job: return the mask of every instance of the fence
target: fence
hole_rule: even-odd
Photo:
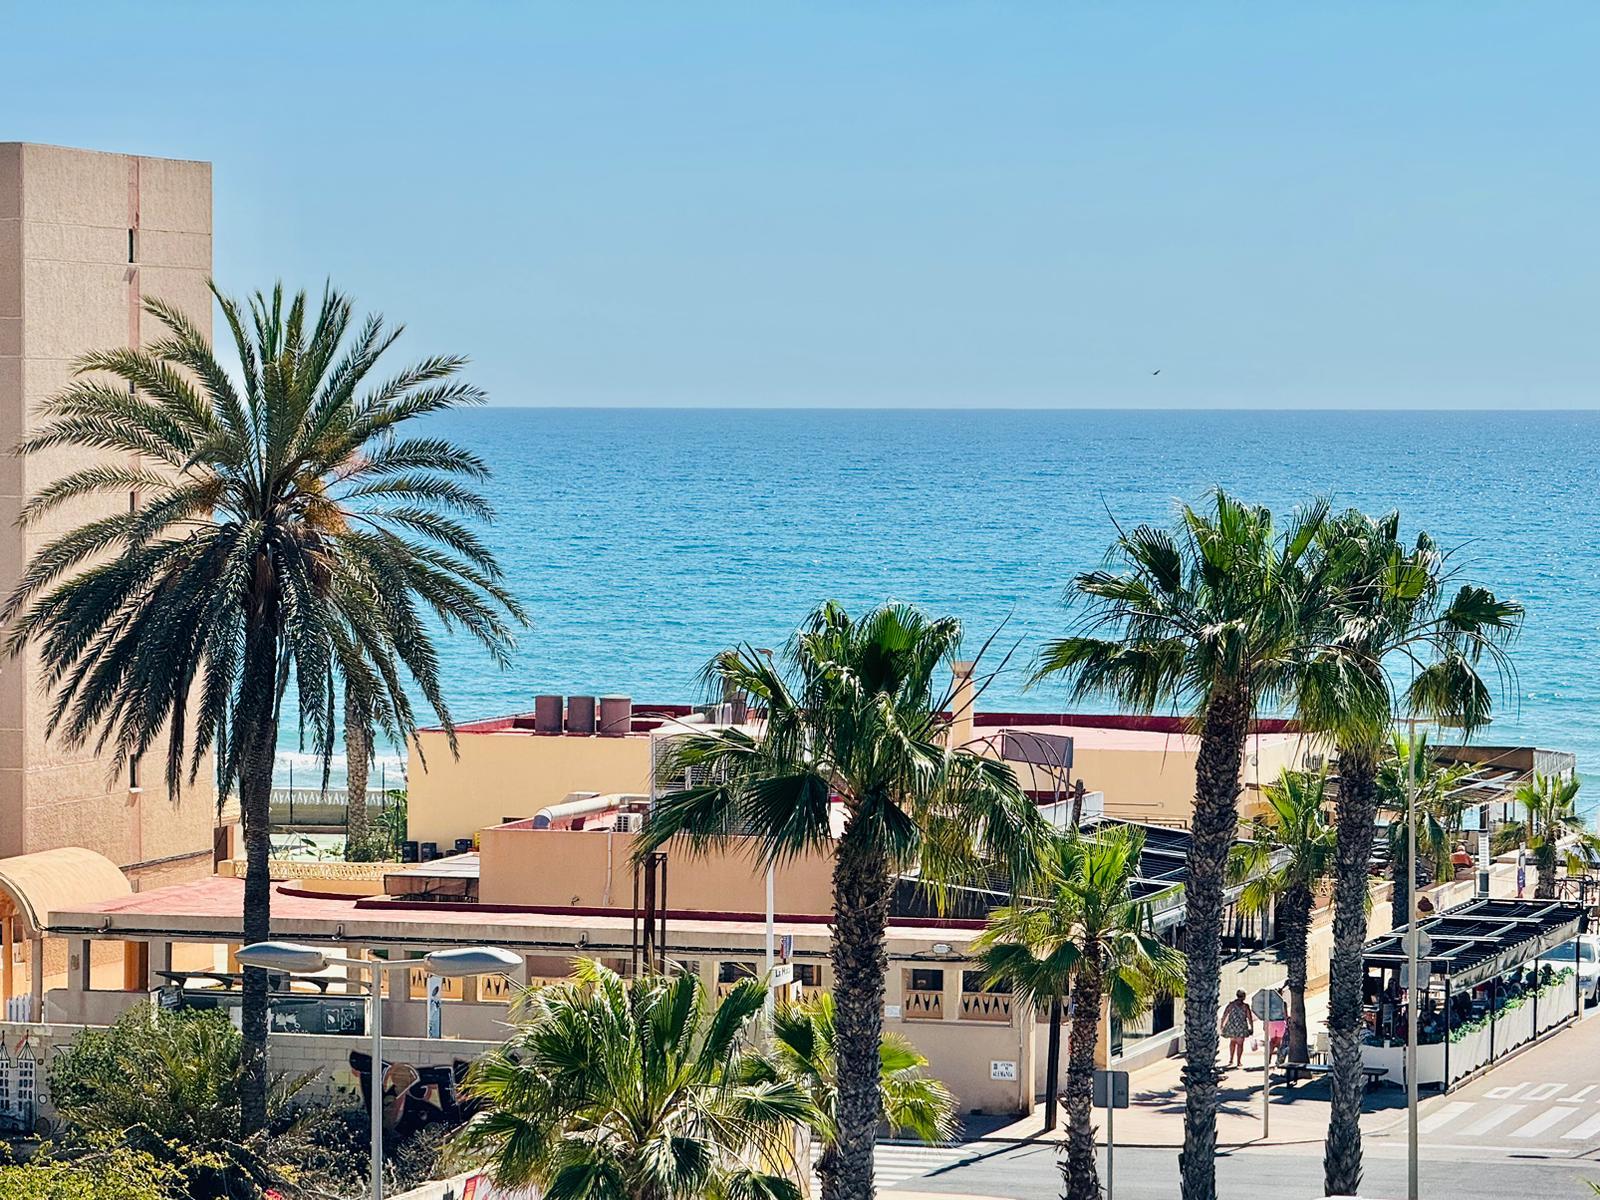
[[[269,802],[270,821],[273,828],[296,829],[325,829],[344,830],[348,821],[348,798],[346,788],[332,788],[292,787],[273,787]],[[367,790],[367,806],[369,815],[375,815],[392,805],[388,791],[380,786]]]

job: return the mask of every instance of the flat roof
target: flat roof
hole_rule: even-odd
[[[1167,729],[1128,728],[1064,724],[1031,724],[1015,722],[994,726],[982,725],[975,727],[985,733],[1011,731],[1031,734],[1064,736],[1072,738],[1075,751],[1093,750],[1188,753],[1198,753],[1200,737],[1182,730]],[[1250,733],[1250,744],[1276,746],[1302,741],[1311,736],[1295,732],[1276,732]]]
[[[1421,921],[1419,927],[1433,942],[1426,960],[1434,972],[1448,976],[1454,985],[1471,986],[1535,959],[1550,948],[1571,938],[1577,932],[1584,909],[1578,903],[1549,900],[1473,899]],[[1408,961],[1404,939],[1406,926],[1368,942],[1362,955],[1367,966],[1396,967]]]
[[[386,945],[499,943],[514,947],[624,953],[631,949],[634,918],[630,913],[419,901],[399,901],[384,897],[346,897],[302,891],[290,883],[276,883],[272,900],[272,935],[298,940]],[[242,938],[243,881],[215,876],[49,913],[47,928],[51,935],[114,939],[237,942]],[[763,945],[766,922],[757,914],[679,916],[668,913],[666,942],[675,953],[745,952]],[[903,956],[926,952],[934,943],[964,945],[978,934],[981,923],[902,920],[890,922],[889,937]],[[832,942],[828,919],[780,915],[774,923],[777,935],[790,935],[814,957]]]

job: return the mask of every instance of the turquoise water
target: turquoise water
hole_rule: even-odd
[[[1600,413],[1153,412],[580,410],[493,408],[452,415],[435,428],[478,452],[495,470],[488,491],[500,518],[486,533],[532,618],[509,672],[498,673],[462,638],[444,642],[446,691],[458,719],[529,708],[535,692],[625,692],[641,700],[687,700],[697,695],[696,673],[715,650],[737,640],[776,645],[818,600],[831,596],[856,609],[892,597],[961,617],[974,643],[1006,621],[1002,642],[1019,642],[1018,664],[1066,624],[1062,591],[1075,572],[1100,563],[1113,522],[1166,521],[1177,499],[1197,499],[1217,483],[1251,500],[1285,508],[1318,493],[1373,511],[1394,508],[1453,548],[1462,575],[1523,601],[1529,616],[1515,651],[1517,678],[1487,739],[1573,750],[1585,768],[1600,760],[1600,681],[1593,670],[1600,629]],[[984,707],[1060,707],[1060,689],[1026,690],[1020,664],[1001,676]]]

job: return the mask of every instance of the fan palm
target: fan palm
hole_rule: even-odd
[[[505,1044],[474,1062],[463,1088],[481,1107],[460,1136],[463,1149],[486,1156],[489,1173],[499,1186],[512,1190],[536,1187],[544,1200],[798,1200],[796,1133],[815,1119],[807,1091],[788,1078],[763,1078],[741,1043],[762,1016],[765,982],[742,980],[709,1016],[705,990],[697,976],[648,976],[628,984],[594,960],[579,960],[571,981],[528,990],[513,1009],[515,1032]]]
[[[888,917],[896,874],[915,872],[933,888],[953,879],[972,879],[993,862],[1020,878],[1032,864],[1047,828],[1006,764],[949,744],[948,696],[935,679],[959,650],[961,626],[953,619],[930,619],[911,607],[887,604],[856,620],[832,602],[820,607],[789,641],[782,668],[753,646],[725,651],[708,668],[714,693],[743,696],[761,716],[759,732],[720,728],[673,739],[662,759],[662,777],[702,780],[659,798],[635,852],[641,856],[682,834],[698,850],[742,832],[765,863],[781,862],[807,851],[833,854],[833,965],[838,1089],[835,1196],[863,1200],[873,1195],[873,1146],[882,1113],[880,1066]],[[833,836],[834,799],[842,810],[843,831]]]
[[[1533,853],[1536,871],[1535,898],[1554,899],[1561,842],[1572,839],[1589,851],[1600,850],[1600,841],[1578,810],[1576,804],[1581,782],[1575,774],[1565,777],[1537,774],[1518,788],[1515,798],[1524,813],[1523,836]]]
[[[1325,813],[1326,772],[1284,771],[1276,782],[1262,789],[1266,810],[1256,819],[1250,840],[1236,845],[1230,865],[1230,876],[1241,888],[1238,904],[1244,912],[1276,911],[1284,952],[1289,997],[1287,1062],[1305,1065],[1309,1060],[1305,999],[1310,925],[1316,894],[1333,875],[1337,833]]]
[[[1287,702],[1298,690],[1298,672],[1322,648],[1315,638],[1323,625],[1313,599],[1322,558],[1312,552],[1326,509],[1317,503],[1280,531],[1268,509],[1246,505],[1218,490],[1207,513],[1185,505],[1174,532],[1143,525],[1117,537],[1109,555],[1116,567],[1081,574],[1072,586],[1085,608],[1072,635],[1046,645],[1039,658],[1035,679],[1064,678],[1077,699],[1106,695],[1128,709],[1147,713],[1168,705],[1189,713],[1199,741],[1186,904],[1187,992],[1184,1022],[1185,1133],[1180,1168],[1184,1200],[1208,1200],[1215,1196],[1218,1018],[1225,873],[1236,833],[1245,743],[1256,713]]]
[[[335,698],[340,681],[383,697],[369,708],[396,738],[415,723],[399,673],[407,670],[443,725],[451,729],[429,622],[464,628],[503,663],[510,644],[507,617],[521,618],[491,554],[459,518],[490,515],[471,485],[488,473],[479,459],[438,437],[404,434],[408,421],[483,401],[481,391],[454,378],[465,360],[434,356],[376,382],[372,373],[400,332],[373,316],[354,327],[350,300],[328,290],[314,314],[302,292],[286,303],[281,287],[245,306],[216,292],[243,375],[236,383],[191,319],[158,299],[144,305],[171,333],[148,347],[91,353],[77,363],[77,379],[43,405],[40,427],[22,442],[23,454],[69,446],[105,457],[48,485],[25,506],[22,519],[32,523],[84,498],[115,497],[119,507],[58,537],[33,557],[4,606],[10,654],[36,642],[53,698],[48,729],[72,745],[91,744],[121,765],[165,739],[165,776],[175,794],[214,750],[219,787],[239,793],[247,860],[242,934],[247,943],[270,937],[269,800],[282,704],[291,687],[302,734],[326,764],[333,747]],[[246,1133],[261,1129],[266,1115],[266,975],[249,969],[244,977],[241,1118]]]
[[[838,1079],[837,1032],[833,997],[825,991],[799,1003],[781,1006],[775,1011],[768,1052],[751,1062],[750,1081],[788,1079],[804,1090],[812,1104],[811,1130],[820,1151],[816,1167],[824,1194],[834,1194],[838,1141],[837,1125]],[[930,1144],[951,1140],[959,1130],[953,1096],[940,1081],[923,1074],[928,1062],[905,1038],[886,1034],[880,1042],[879,1073],[885,1123],[894,1136],[908,1135]]]
[[[974,954],[992,981],[1007,981],[1034,1001],[1059,995],[1063,978],[1071,980],[1072,1008],[1065,1101],[1067,1120],[1064,1171],[1067,1200],[1098,1200],[1100,1195],[1092,1117],[1092,1087],[1102,1003],[1126,1021],[1145,1011],[1156,993],[1182,994],[1184,982],[1183,954],[1159,940],[1148,901],[1135,899],[1132,889],[1145,840],[1142,828],[1116,825],[1086,835],[1075,829],[1060,833],[1027,890],[1040,894],[996,910],[973,945]]]
[[[1470,763],[1439,764],[1424,732],[1409,740],[1396,729],[1389,752],[1380,764],[1377,784],[1380,809],[1389,818],[1385,833],[1392,878],[1391,927],[1397,929],[1405,925],[1412,910],[1411,890],[1424,877],[1442,883],[1453,877],[1452,852],[1461,828],[1468,799],[1460,784],[1474,771]],[[1406,820],[1408,800],[1415,815],[1417,864],[1410,864]]]
[[[1362,949],[1367,929],[1368,875],[1379,803],[1378,768],[1393,723],[1400,713],[1462,726],[1469,733],[1487,721],[1494,701],[1486,670],[1509,672],[1505,646],[1520,624],[1521,607],[1477,586],[1461,585],[1452,594],[1448,559],[1425,532],[1404,543],[1397,512],[1375,519],[1353,509],[1325,522],[1319,539],[1327,573],[1317,607],[1329,624],[1329,649],[1303,677],[1297,708],[1308,725],[1332,734],[1339,762],[1333,944],[1329,994],[1332,1104],[1325,1148],[1325,1187],[1329,1195],[1354,1194],[1359,1184],[1362,1157],[1359,1121],[1361,1107]]]

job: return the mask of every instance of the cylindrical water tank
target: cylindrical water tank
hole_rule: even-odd
[[[566,728],[569,733],[578,734],[591,734],[595,733],[596,707],[596,698],[591,695],[571,695],[567,697]]]
[[[609,695],[601,698],[599,705],[599,733],[603,736],[621,736],[631,732],[632,710],[631,697],[624,695]]]
[[[535,729],[536,733],[555,734],[560,733],[562,729],[563,703],[561,695],[544,695],[535,696]]]

